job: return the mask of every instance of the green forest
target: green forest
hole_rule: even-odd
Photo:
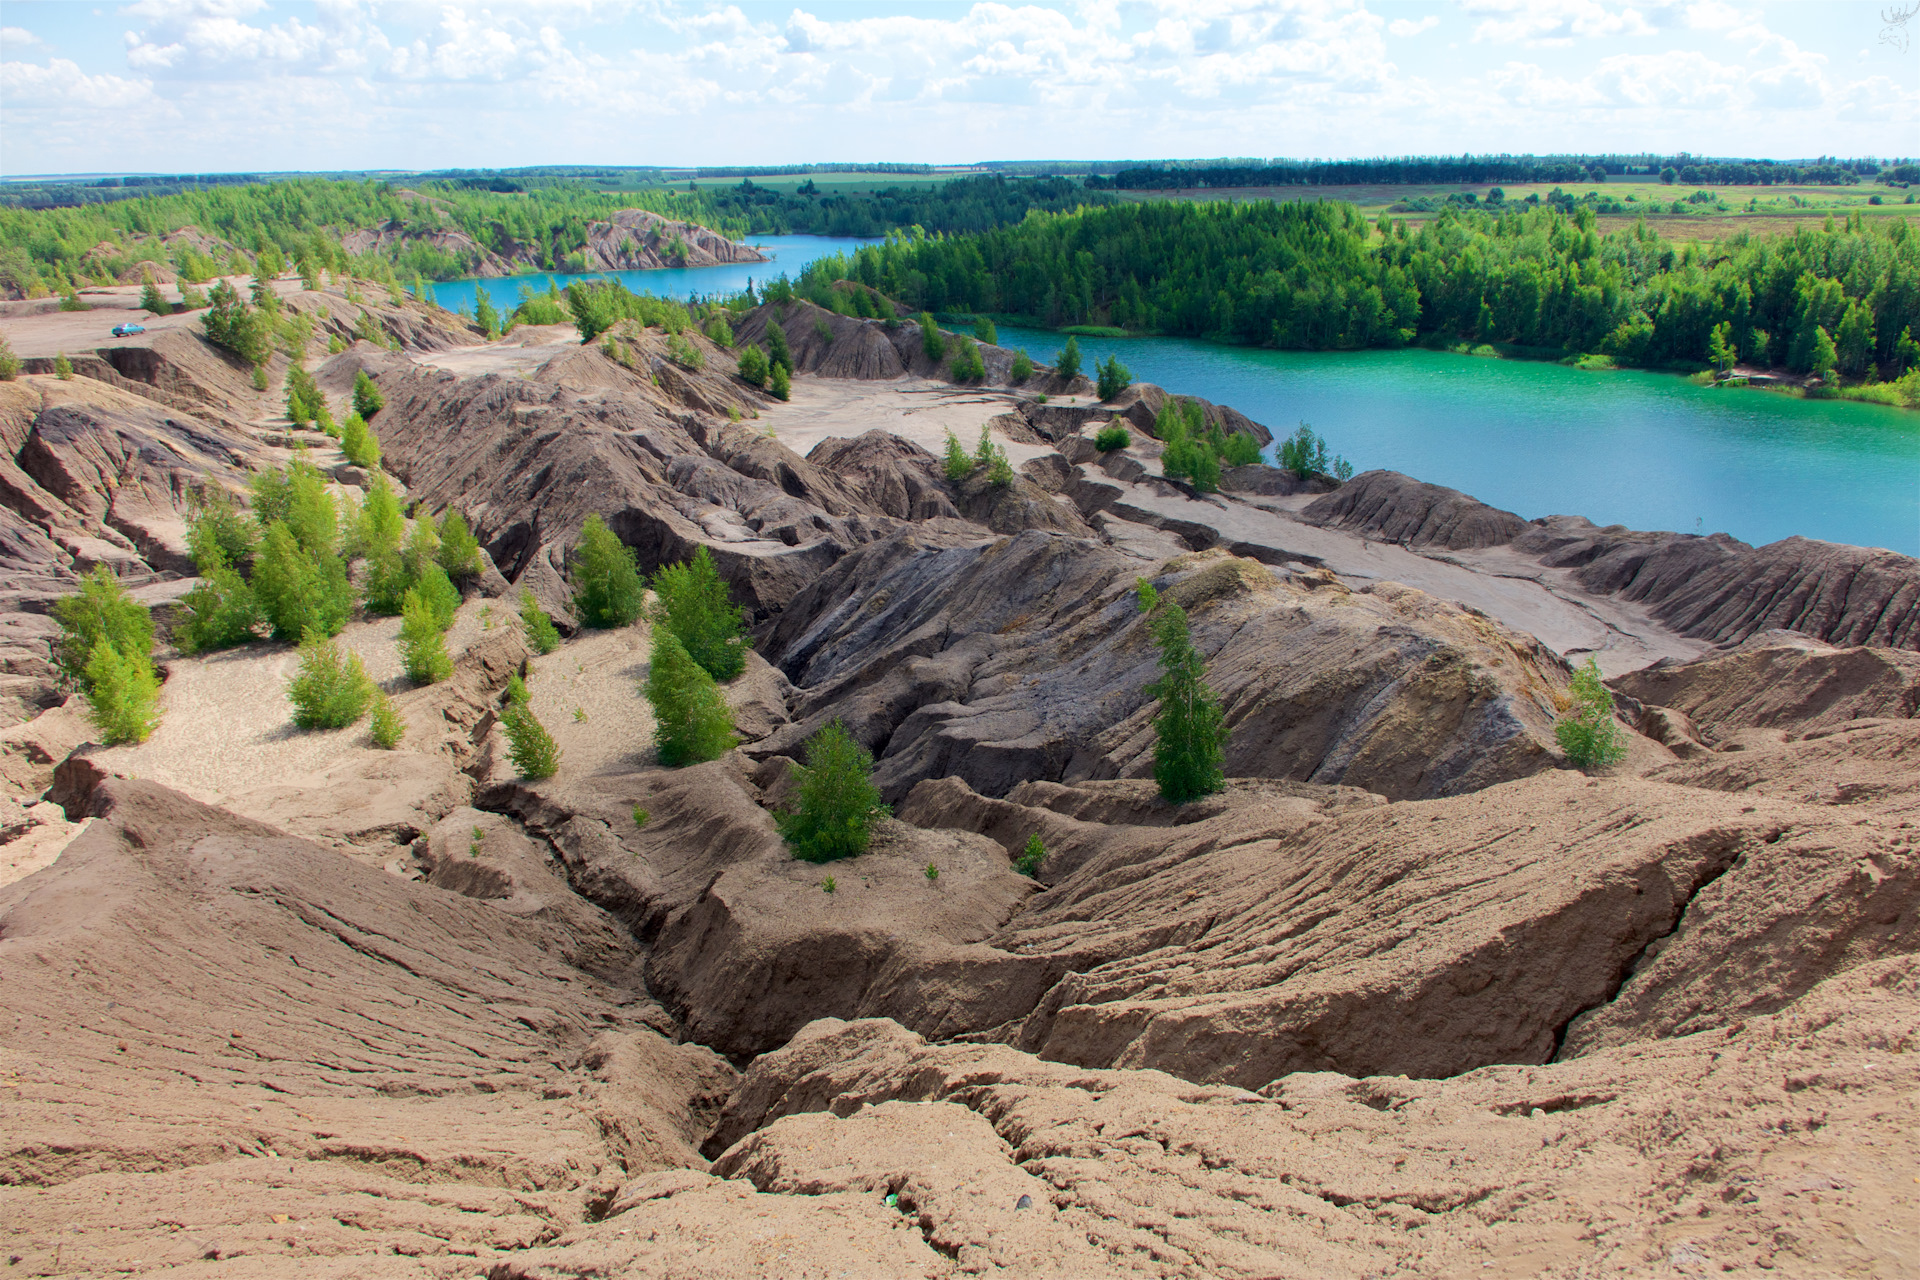
[[[1892,380],[1920,363],[1920,242],[1903,219],[1848,219],[1767,239],[1738,234],[1722,243],[1674,245],[1642,224],[1601,236],[1591,209],[1536,208],[1494,213],[1452,208],[1418,231],[1386,217],[1372,223],[1350,204],[1260,203],[1138,204],[1028,217],[1016,225],[968,235],[895,235],[886,243],[813,263],[796,286],[807,297],[826,298],[835,279],[857,280],[918,310],[981,313],[1053,327],[1093,325],[1296,349],[1391,347],[1426,341],[1496,344],[1569,354],[1592,353],[1637,366],[1702,368],[1744,361],[1810,373],[1826,369],[1852,381]]]
[[[168,263],[195,284],[221,271],[250,271],[230,250],[256,256],[272,247],[286,259],[382,276],[388,266],[404,275],[443,281],[473,275],[476,258],[426,238],[448,229],[462,231],[485,250],[505,254],[527,246],[545,270],[568,270],[568,257],[586,245],[588,224],[635,207],[711,228],[731,237],[799,233],[872,236],[915,226],[937,233],[980,231],[1017,222],[1033,210],[1057,211],[1114,200],[1113,195],[1089,195],[1069,179],[1006,179],[996,175],[846,194],[771,190],[746,179],[731,187],[694,189],[658,187],[626,192],[595,191],[582,183],[559,183],[527,191],[491,189],[516,184],[470,180],[427,181],[410,188],[387,182],[308,179],[222,187],[57,209],[0,209],[0,288],[24,295],[91,283],[110,284],[144,260]],[[400,228],[413,235],[377,257],[382,270],[368,273],[340,252],[340,239],[356,230]],[[229,247],[226,253],[182,236],[163,246],[158,241],[189,226]]]

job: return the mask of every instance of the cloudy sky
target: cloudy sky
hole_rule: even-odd
[[[1247,156],[1335,156],[1476,151],[1668,151],[1778,157],[1920,154],[1920,15],[1889,29],[1883,0],[1744,5],[1736,0],[1458,0],[1448,5],[1369,0],[1061,0],[1057,3],[703,3],[698,0],[497,0],[483,4],[378,0],[141,0],[131,4],[6,0],[0,21],[0,174],[483,167],[555,163],[672,164]]]

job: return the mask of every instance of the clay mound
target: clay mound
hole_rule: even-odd
[[[1154,822],[1130,819],[1111,793],[1030,783],[1002,802],[977,796],[952,778],[921,783],[899,810],[904,821],[986,832],[1012,852],[1037,833],[1051,853],[1043,874],[1050,887],[990,940],[1006,976],[981,975],[1010,992],[1047,986],[1032,1012],[991,1034],[1048,1058],[1085,1065],[1158,1068],[1194,1080],[1256,1086],[1292,1071],[1448,1076],[1496,1062],[1542,1062],[1609,1044],[1684,1034],[1777,1009],[1821,980],[1882,955],[1911,953],[1920,942],[1920,859],[1896,830],[1800,806],[1627,779],[1603,782],[1556,772],[1452,799],[1367,807],[1338,795],[1297,798],[1237,789]],[[1817,920],[1818,949],[1793,941],[1807,920]]]
[[[1844,649],[1782,636],[1788,643],[1744,645],[1734,653],[1685,664],[1661,663],[1614,679],[1611,687],[1644,703],[1680,711],[1702,730],[1708,744],[1744,729],[1781,727],[1802,736],[1865,718],[1913,718],[1920,713],[1920,656],[1894,649],[1856,647]]]
[[[849,486],[871,509],[899,519],[920,520],[960,517],[944,481],[940,460],[924,449],[884,431],[871,430],[853,439],[830,437],[820,442],[807,454],[807,461]]]
[[[1414,547],[1436,547],[1458,550],[1485,548],[1511,542],[1527,524],[1515,514],[1494,508],[1456,490],[1421,482],[1396,472],[1376,470],[1357,476],[1308,506],[1301,515],[1308,523],[1342,529],[1376,539]]]
[[[835,313],[803,299],[786,305],[765,304],[739,316],[733,323],[737,350],[751,343],[765,344],[768,325],[779,323],[793,353],[795,370],[832,378],[886,380],[900,377],[909,372],[909,362],[903,359],[887,329],[880,323]],[[827,336],[818,331],[825,325]]]
[[[87,800],[93,822],[52,867],[0,891],[0,1004],[11,1026],[0,1055],[11,1088],[0,1101],[0,1197],[13,1251],[38,1270],[83,1273],[176,1266],[218,1257],[286,1258],[304,1270],[341,1258],[456,1251],[483,1258],[537,1242],[585,1215],[598,1187],[636,1170],[687,1167],[732,1073],[707,1051],[670,1045],[642,1022],[658,1012],[572,966],[577,938],[556,925],[384,873],[145,782],[106,780]]]
[[[1102,402],[1098,407],[1126,421],[1143,434],[1153,438],[1156,418],[1168,401],[1176,399],[1200,405],[1206,426],[1229,434],[1238,433],[1252,435],[1263,448],[1272,444],[1275,438],[1266,427],[1229,406],[1215,404],[1199,397],[1173,395],[1157,385],[1141,382],[1129,386],[1110,401]],[[1043,410],[1049,406],[1036,406]]]
[[[1647,604],[1655,617],[1681,634],[1735,644],[1771,629],[1791,629],[1836,645],[1920,649],[1920,560],[1882,549],[1856,547],[1792,537],[1756,549],[1720,533],[1707,537],[1598,528],[1581,517],[1557,516],[1534,522],[1512,545],[1539,558],[1542,564],[1571,568],[1578,583],[1592,591]]]
[[[1020,781],[1143,777],[1151,773],[1151,706],[1143,691],[1157,675],[1157,659],[1132,593],[1141,562],[1090,541],[1033,531],[997,542],[922,526],[855,550],[793,598],[759,647],[800,689],[795,724],[751,748],[756,755],[792,754],[803,737],[836,716],[880,756],[877,777],[889,799],[900,799],[922,778],[956,775],[984,794],[1003,795]],[[1172,560],[1146,575],[1187,609],[1233,733],[1225,766],[1229,775],[1349,783],[1397,798],[1467,791],[1552,766],[1552,699],[1567,679],[1563,664],[1533,641],[1472,612],[1390,583],[1353,593],[1327,573],[1288,578],[1216,551]]]

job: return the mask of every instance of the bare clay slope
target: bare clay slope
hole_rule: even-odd
[[[108,779],[81,803],[95,822],[50,869],[0,890],[0,1006],[9,1028],[0,1057],[9,1088],[0,1099],[0,1223],[24,1273],[150,1271],[245,1255],[253,1267],[306,1273],[330,1259],[361,1258],[359,1274],[424,1274],[395,1255],[463,1253],[471,1260],[547,1238],[629,1172],[696,1165],[703,1115],[728,1089],[732,1072],[705,1050],[672,1046],[644,1025],[651,1005],[576,968],[577,939],[564,927],[393,876],[150,784]]]
[[[1303,514],[1308,521],[1419,547],[1470,549],[1507,544],[1551,567],[1569,569],[1586,590],[1646,604],[1657,619],[1684,635],[1733,644],[1771,629],[1792,629],[1834,644],[1920,649],[1920,561],[1893,552],[1792,537],[1756,549],[1722,533],[1706,537],[1598,526],[1579,516],[1553,516],[1528,522],[1450,489],[1384,471],[1366,473],[1308,506]]]

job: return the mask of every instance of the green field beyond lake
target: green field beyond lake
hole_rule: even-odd
[[[1080,339],[1086,371],[1115,352],[1137,379],[1233,406],[1282,436],[1306,420],[1360,471],[1382,467],[1455,488],[1528,518],[1568,513],[1645,530],[1723,531],[1756,545],[1795,535],[1920,554],[1920,413],[1852,402],[1807,400],[1753,390],[1715,390],[1674,375],[1627,371],[1592,373],[1550,363],[1481,358],[1420,350],[1305,353],[1224,346],[1192,339]],[[1064,336],[1002,325],[1000,344],[1027,348],[1037,361],[1053,359]]]
[[[1722,531],[1757,545],[1796,534],[1920,555],[1920,414],[1853,402],[1800,400],[1766,392],[1698,387],[1679,376],[1630,371],[1591,373],[1549,363],[1480,358],[1427,351],[1294,352],[1229,346],[1179,338],[1081,339],[1086,369],[1115,352],[1138,379],[1235,407],[1282,436],[1306,420],[1360,470],[1387,468],[1463,491],[1529,518],[1560,512],[1647,530]],[[867,241],[793,235],[758,239],[773,262],[618,274],[634,290],[679,298],[724,295],[782,273],[795,277],[809,261]],[[1057,333],[1000,326],[1001,345],[1024,347],[1039,361],[1052,360],[1065,338]],[[482,281],[497,305],[511,308],[521,284],[544,290],[550,277],[541,275]],[[475,281],[436,284],[434,295],[443,306],[472,308]]]

